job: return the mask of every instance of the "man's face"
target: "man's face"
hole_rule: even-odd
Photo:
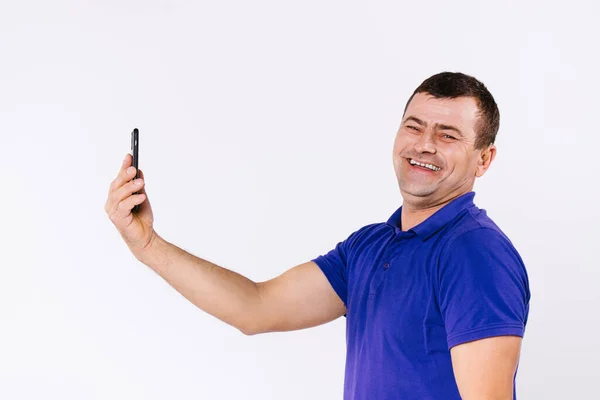
[[[477,105],[475,99],[470,97],[462,97],[451,99],[437,99],[426,93],[418,93],[412,99],[407,108],[394,142],[393,153],[393,162],[401,193],[405,201],[424,207],[433,206],[443,203],[472,190],[475,178],[481,176],[488,168],[495,155],[495,149],[493,145],[485,149],[475,150],[474,145],[476,138],[475,128],[479,118]]]

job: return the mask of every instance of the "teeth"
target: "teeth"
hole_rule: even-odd
[[[434,171],[439,171],[441,168],[431,164],[423,164],[416,161],[412,159],[410,159],[410,164],[412,165],[416,165],[428,168]]]

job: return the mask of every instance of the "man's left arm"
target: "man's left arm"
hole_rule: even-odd
[[[438,298],[446,330],[456,383],[463,400],[512,400],[514,391],[513,384],[529,309],[530,292],[527,274],[521,259],[516,250],[505,236],[499,232],[488,228],[480,228],[462,234],[449,244],[440,262]]]
[[[519,358],[522,338],[518,336],[496,336],[477,340],[457,345],[450,350],[455,379],[462,399],[467,400],[513,400],[513,382]]]

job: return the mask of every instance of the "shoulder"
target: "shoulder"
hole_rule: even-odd
[[[379,235],[383,231],[382,223],[372,223],[352,231],[343,239],[338,242],[335,249],[332,251],[344,252],[344,254],[349,254],[365,244],[373,240],[373,237]]]
[[[524,263],[519,253],[507,235],[485,214],[485,210],[480,210],[476,208],[464,216],[464,221],[448,234],[440,252],[438,278],[443,281],[445,277],[459,276],[466,277],[472,277],[477,283],[482,279],[489,279],[496,285],[502,285],[502,280],[509,280],[516,283],[526,291],[525,296],[529,297],[529,291],[528,274]]]
[[[353,232],[347,239],[346,245],[349,250],[354,249],[368,245],[376,240],[387,231],[389,231],[389,228],[386,223],[379,222],[375,222],[364,226]]]
[[[440,277],[444,275],[462,272],[476,274],[487,273],[496,275],[502,271],[516,277],[527,285],[528,277],[525,265],[517,249],[509,238],[487,214],[484,210],[473,207],[461,219],[446,236],[440,247],[438,270]]]
[[[468,250],[486,249],[489,251],[509,251],[519,255],[512,242],[502,230],[487,214],[486,210],[476,207],[472,207],[465,212],[462,218],[448,231],[442,244],[441,254],[442,258],[457,252]]]

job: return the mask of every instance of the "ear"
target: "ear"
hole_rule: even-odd
[[[491,143],[491,145],[481,151],[478,161],[476,172],[476,177],[480,177],[486,172],[496,155],[497,150],[495,145]]]

